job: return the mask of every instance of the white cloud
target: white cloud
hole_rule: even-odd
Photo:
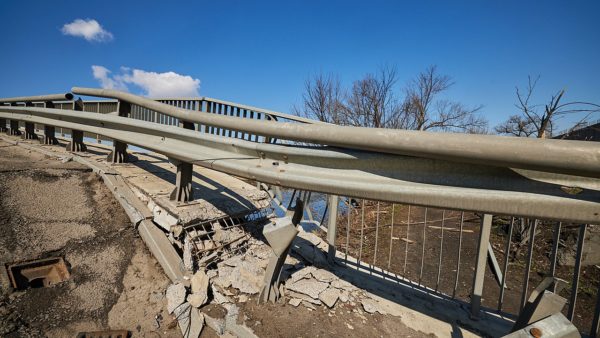
[[[82,20],[84,19],[77,19],[72,22],[64,25],[61,30],[64,35],[69,35],[77,37],[82,37],[88,41],[92,41],[103,42],[111,41],[113,38],[113,34],[105,30],[96,20],[90,19]]]
[[[112,78],[110,75],[111,71],[104,67],[103,66],[93,65],[92,68],[94,78],[98,80],[102,88],[108,89],[127,90],[126,86],[121,80],[119,76]]]
[[[136,69],[132,69],[125,67],[120,67],[121,74],[111,75],[111,71],[106,68],[101,66],[93,65],[92,68],[94,78],[98,80],[102,88],[124,90],[128,90],[127,85],[134,85],[144,90],[143,95],[156,98],[163,97],[184,97],[199,96],[200,80],[186,75],[181,75],[174,72],[166,72],[162,73],[152,72]]]

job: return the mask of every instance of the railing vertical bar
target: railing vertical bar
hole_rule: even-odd
[[[582,256],[584,248],[585,238],[587,228],[587,224],[581,224],[580,226],[578,238],[577,243],[577,247],[576,258],[573,276],[570,298],[569,303],[569,307],[567,313],[567,319],[572,320],[574,316],[579,284],[581,266]]]
[[[246,136],[247,134],[249,139],[249,134],[245,132],[242,132],[242,139],[246,140]],[[247,111],[248,113],[247,109],[244,109],[243,112],[243,118],[247,118]]]
[[[503,301],[504,294],[506,286],[506,282],[508,271],[510,252],[511,241],[514,227],[515,218],[511,216],[511,221],[509,225],[508,234],[504,252],[505,254],[503,267],[503,271],[502,280],[500,288],[500,293],[498,301],[498,311],[502,311]]]
[[[377,211],[376,220],[375,239],[374,255],[373,260],[373,265],[376,265],[377,254],[378,248],[378,236],[379,230],[380,214],[380,202],[377,202]]]
[[[361,212],[362,214],[361,219],[361,223],[360,242],[359,257],[358,261],[359,265],[362,260],[363,237],[364,237],[364,223],[365,209],[365,205],[364,198],[361,202]]]
[[[443,210],[442,215],[442,219],[440,231],[440,236],[441,234],[440,241],[440,249],[438,265],[438,269],[437,274],[435,291],[437,292],[439,288],[439,284],[440,280],[442,263],[443,250],[444,232],[445,218],[446,210]]]
[[[411,205],[408,205],[407,225],[406,239],[405,244],[405,253],[403,271],[403,275],[405,278],[406,274],[407,263],[408,249],[408,245],[410,240],[409,237],[410,225]]]
[[[550,260],[550,267],[549,276],[555,276],[556,270],[557,256],[560,238],[560,234],[562,223],[563,222],[556,222],[555,225],[553,232],[553,245]]]
[[[388,270],[390,269],[391,263],[391,259],[393,247],[393,243],[394,225],[395,205],[393,202],[392,207],[392,212],[390,230],[390,246],[388,260]]]
[[[464,220],[464,210],[461,214],[459,229],[459,239],[457,251],[457,263],[456,267],[455,280],[452,296],[453,299],[456,298],[456,293],[458,286],[459,277],[460,271],[461,251],[462,245],[463,230]]]
[[[236,107],[236,117],[240,118],[241,109],[238,107]],[[235,134],[235,138],[240,138],[240,131],[237,131],[236,129]]]
[[[596,298],[596,302],[592,324],[590,331],[590,338],[594,338],[598,337],[599,326],[600,320],[600,287],[599,285],[597,292]]]
[[[525,305],[527,299],[529,280],[531,265],[535,240],[535,236],[538,220],[536,219],[530,227],[530,234],[527,259],[523,284],[523,288],[520,305],[520,310],[522,310]]]
[[[350,197],[348,197],[349,204],[348,208],[347,223],[346,235],[345,254],[345,258],[347,264],[348,262],[349,240],[350,232],[351,221],[352,209],[352,201]]]
[[[426,238],[427,220],[427,216],[428,208],[426,207],[424,211],[423,233],[422,250],[421,263],[420,267],[419,280],[419,285],[421,285],[422,280],[424,263],[425,253]]]

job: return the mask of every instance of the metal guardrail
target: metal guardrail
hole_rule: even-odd
[[[34,107],[0,106],[0,128],[4,119],[53,126],[96,134],[115,140],[112,161],[117,162],[127,160],[126,144],[131,144],[167,155],[178,166],[177,185],[172,198],[183,201],[191,199],[191,169],[194,164],[265,183],[274,187],[283,186],[304,191],[327,193],[331,195],[328,234],[329,244],[335,248],[338,210],[337,196],[347,196],[348,200],[390,202],[392,210],[397,203],[425,209],[433,208],[484,213],[481,223],[479,245],[470,301],[473,314],[479,313],[491,223],[491,214],[594,224],[600,223],[600,146],[591,142],[528,139],[483,135],[445,134],[310,124],[302,119],[289,118],[293,123],[279,121],[288,115],[206,98],[156,101],[117,91],[83,88],[72,88],[76,94],[116,99],[107,110],[116,111],[118,115],[87,112],[95,103],[98,113],[103,101],[84,103],[77,112],[52,108]],[[377,252],[372,264],[363,265],[362,258],[365,223],[363,215],[360,236],[360,248],[353,264],[361,269],[368,268],[390,276],[377,261]],[[348,250],[352,227],[349,215],[346,230],[346,263],[352,262]],[[281,144],[274,140],[303,142],[310,145]],[[244,114],[244,110],[262,113],[261,118]],[[577,291],[576,286],[571,301],[573,312]],[[377,234],[380,228],[379,215],[374,229]],[[426,229],[423,233],[423,254],[425,250]],[[523,297],[527,294],[529,286],[525,283]],[[525,271],[529,280],[530,263]],[[388,266],[393,256],[391,245]],[[442,216],[441,234],[446,216]],[[577,271],[574,284],[580,279]],[[423,229],[429,224],[425,218]],[[424,259],[421,255],[421,273]],[[533,239],[528,246],[533,248]]]

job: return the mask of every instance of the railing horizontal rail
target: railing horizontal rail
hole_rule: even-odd
[[[449,133],[435,133],[418,131],[396,130],[328,125],[314,125],[287,123],[271,123],[228,116],[219,116],[212,114],[197,114],[192,111],[171,106],[131,94],[112,90],[74,87],[72,90],[75,94],[114,98],[128,102],[186,121],[200,123],[221,128],[245,132],[282,139],[379,152],[485,165],[526,169],[599,178],[600,176],[600,146],[589,142],[585,142],[545,139],[534,139],[486,135],[472,135]]]
[[[243,177],[271,184],[339,195],[460,210],[473,210],[489,213],[596,223],[600,222],[600,184],[597,179],[495,167],[389,154],[373,153],[359,150],[255,143],[242,140],[202,134],[195,131],[117,116],[32,107],[0,107],[0,118],[4,118],[79,130],[101,135],[152,150],[173,158]],[[583,190],[576,194],[571,194],[560,189],[566,182]]]
[[[52,94],[48,95],[30,96],[24,97],[2,98],[0,99],[0,103],[6,103],[29,102],[44,102],[51,101],[70,100],[74,99],[72,93],[64,93],[62,94]]]

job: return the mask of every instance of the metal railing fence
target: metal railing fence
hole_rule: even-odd
[[[597,334],[599,308],[597,304],[589,323],[579,324],[577,307],[586,231],[600,220],[600,146],[588,143],[572,141],[518,139],[507,137],[425,133],[336,126],[319,124],[307,125],[307,121],[282,114],[206,98],[154,101],[115,91],[73,88],[79,94],[115,98],[119,101],[84,102],[81,112],[69,112],[69,102],[55,103],[55,109],[32,106],[0,106],[0,118],[100,134],[118,143],[130,143],[164,154],[185,164],[204,166],[265,184],[265,189],[283,205],[278,187],[288,187],[303,192],[301,197],[309,206],[312,193],[329,193],[327,241],[333,249],[338,248],[338,261],[387,279],[409,284],[469,304],[473,315],[478,316],[481,304],[487,312],[493,309],[504,315],[517,315],[539,274],[543,255],[536,254],[536,243],[548,233],[538,234],[539,229],[552,227],[547,274],[555,276],[565,272],[556,263],[564,229],[576,228],[575,263],[565,295],[570,299],[565,315],[593,336]],[[519,239],[520,253],[510,258],[511,247],[515,246],[515,219],[527,221],[529,234],[526,241]],[[312,143],[319,147],[280,144],[279,140]],[[493,260],[494,276],[486,272],[487,259]],[[506,234],[503,238],[496,230],[501,222]],[[520,268],[522,277],[520,282],[513,278]],[[494,252],[503,252],[502,260],[496,259]],[[498,292],[488,296],[493,289],[494,279]],[[512,285],[523,286],[516,294]],[[281,122],[285,117],[293,123]],[[346,196],[340,204],[338,196]]]

